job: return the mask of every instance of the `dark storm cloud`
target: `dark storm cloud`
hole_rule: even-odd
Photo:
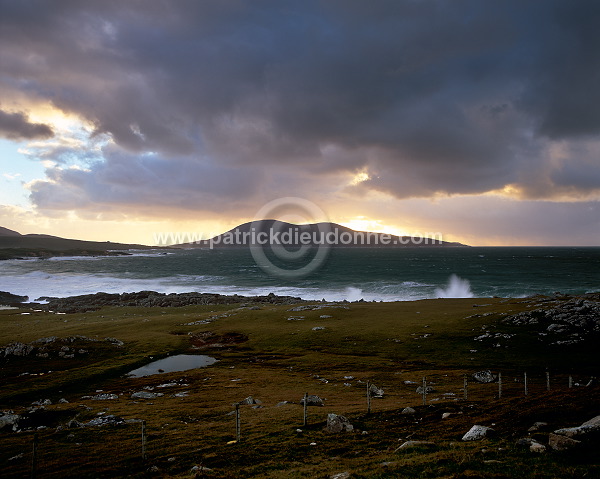
[[[53,136],[54,132],[50,126],[40,123],[34,123],[30,122],[27,116],[20,112],[10,113],[0,109],[0,136],[12,140],[45,139]]]
[[[140,201],[185,202],[183,197],[157,197],[151,175],[163,175],[175,196],[180,176],[165,174],[164,166],[220,181],[198,183],[211,190],[207,199],[252,197],[265,188],[256,172],[246,188],[230,188],[225,172],[243,171],[283,169],[321,177],[325,173],[368,171],[372,178],[361,186],[401,197],[482,193],[513,185],[526,197],[583,196],[600,191],[596,142],[600,141],[600,28],[600,3],[582,0],[482,1],[478,0],[436,1],[212,1],[49,2],[0,1],[3,74],[3,88],[30,92],[93,122],[97,134],[109,134],[123,151],[122,163],[107,157],[103,165],[81,173],[80,194],[99,202],[96,177],[122,171],[122,177],[139,182],[130,175],[143,167],[142,182],[130,192],[108,190],[118,198],[137,194]],[[551,150],[558,141],[587,153],[582,157],[556,159]],[[34,191],[33,200],[40,205],[51,199],[40,190],[58,188],[70,179],[62,176]],[[136,157],[151,152],[165,161],[153,163]],[[584,174],[588,166],[596,173]]]

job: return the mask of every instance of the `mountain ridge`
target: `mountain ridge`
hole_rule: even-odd
[[[304,245],[317,246],[324,242],[330,246],[354,248],[359,247],[464,247],[469,247],[461,243],[444,241],[440,239],[414,236],[400,236],[384,233],[364,231],[359,231],[331,222],[314,223],[301,225],[269,219],[243,223],[223,233],[206,240],[176,244],[171,247],[188,248],[235,248],[261,245],[260,240],[266,240],[265,233],[270,241],[261,244],[282,244],[286,246],[300,247]]]

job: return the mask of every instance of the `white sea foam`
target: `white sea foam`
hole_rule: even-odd
[[[457,275],[453,274],[450,277],[446,288],[438,288],[434,291],[437,298],[470,298],[475,297],[470,287],[470,283],[468,280],[460,278]]]

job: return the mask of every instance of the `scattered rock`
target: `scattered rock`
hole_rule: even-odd
[[[477,372],[472,375],[473,379],[480,383],[491,383],[496,381],[497,380],[497,376],[493,374],[490,370],[484,370],[486,371],[481,371]]]
[[[329,413],[327,417],[327,424],[325,430],[329,433],[333,433],[348,432],[353,431],[354,428],[347,418],[343,416],[334,414],[335,413]]]
[[[101,393],[103,394],[98,394],[94,396],[91,397],[92,400],[114,400],[118,399],[118,395],[117,394]]]
[[[196,466],[198,465],[191,467],[190,473],[195,474],[207,472],[211,472],[213,470],[210,468],[202,466]]]
[[[548,443],[551,448],[556,451],[564,451],[572,449],[577,447],[581,445],[581,441],[577,440],[558,434],[550,433]]]
[[[330,479],[346,479],[350,478],[350,473],[346,471],[343,472],[334,474],[330,476]]]
[[[6,428],[10,428],[14,431],[18,430],[18,423],[22,416],[16,414],[8,413],[0,413],[0,430]]]
[[[548,428],[548,423],[544,422],[535,422],[528,430],[528,432],[533,432],[542,431]]]
[[[435,388],[434,388],[431,386],[426,386],[426,389],[425,387],[426,394],[428,394],[436,392]],[[416,393],[422,395],[423,393],[423,386],[419,386],[416,390]]]
[[[259,400],[252,397],[253,396],[249,396],[243,400],[238,404],[243,405],[261,405],[262,403],[263,402]]]
[[[137,392],[134,392],[131,396],[132,399],[154,399],[158,397],[163,396],[163,393],[154,393],[146,391],[141,391]]]
[[[546,452],[546,446],[536,441],[532,441],[532,443],[529,448],[530,451],[536,453],[542,453]]]
[[[375,384],[370,384],[369,389],[371,397],[376,398],[382,398],[384,395],[384,391],[382,388],[378,388]]]
[[[307,406],[324,406],[324,404],[323,399],[316,395],[308,395],[306,399],[307,399]],[[301,405],[304,405],[304,398],[302,398],[300,402]]]
[[[478,425],[474,425],[462,438],[463,441],[472,441],[481,440],[487,437],[491,436],[496,432],[492,428],[484,426]]]
[[[318,327],[313,327],[312,330],[315,331],[325,330],[327,328],[320,326],[316,326]]]
[[[59,399],[58,403],[61,404],[66,404],[70,402],[64,398],[60,398],[62,399]]]
[[[437,445],[433,442],[429,441],[413,440],[408,440],[410,441],[406,441],[399,446],[394,452],[396,452],[400,450],[408,449],[418,447],[422,447],[429,448],[434,447]]]
[[[401,412],[401,414],[412,415],[416,414],[416,410],[410,407],[405,407]]]
[[[599,415],[583,423],[581,426],[594,426],[600,428],[600,415]]]
[[[83,425],[86,426],[96,426],[115,425],[119,425],[126,424],[126,421],[122,418],[117,416],[111,415],[105,415],[93,419]]]
[[[34,349],[32,345],[19,342],[13,342],[4,347],[2,351],[4,356],[26,356],[30,354]]]

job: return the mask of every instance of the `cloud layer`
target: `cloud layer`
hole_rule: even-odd
[[[229,1],[29,2],[0,0],[0,52],[3,68],[0,86],[2,95],[25,94],[76,115],[93,125],[93,137],[107,136],[110,140],[96,160],[85,159],[85,168],[71,169],[53,165],[46,179],[31,184],[33,204],[48,209],[95,209],[138,207],[224,211],[287,193],[308,195],[385,193],[399,199],[481,194],[500,191],[515,198],[578,201],[597,200],[600,194],[600,59],[600,3],[582,0],[548,0],[484,2],[478,0],[438,1]],[[53,134],[49,126],[29,123],[24,115],[0,112],[0,130],[10,138],[43,138]],[[370,178],[355,186],[347,186],[350,178],[361,171]]]
[[[7,112],[0,109],[0,137],[4,137],[8,139],[17,141],[22,140],[39,139],[43,139],[52,137],[54,133],[51,127],[42,123],[34,123],[30,122],[26,115],[21,112]]]

